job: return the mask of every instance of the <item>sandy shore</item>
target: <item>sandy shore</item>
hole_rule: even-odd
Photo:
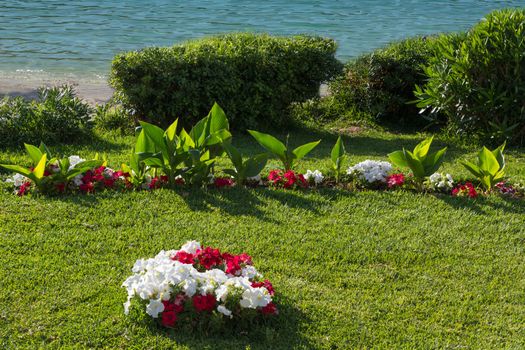
[[[0,77],[0,97],[7,96],[22,96],[28,98],[36,98],[37,94],[38,88],[42,86],[57,86],[65,84],[73,86],[77,92],[78,96],[85,100],[91,104],[101,104],[107,102],[111,97],[113,93],[112,89],[104,80],[94,81],[90,81],[63,79],[23,79],[17,80],[6,77]]]

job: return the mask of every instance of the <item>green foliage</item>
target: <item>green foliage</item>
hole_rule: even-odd
[[[222,146],[230,141],[229,123],[225,114],[219,105],[214,104],[208,115],[202,119],[187,133],[184,128],[177,134],[178,119],[165,130],[146,122],[140,122],[141,128],[137,138],[135,148],[136,156],[132,156],[130,168],[137,168],[141,174],[145,174],[143,166],[161,170],[168,178],[168,182],[171,186],[175,185],[177,176],[182,176],[189,184],[201,185],[207,181],[211,167],[216,157],[222,155],[224,151]]]
[[[427,110],[446,114],[450,130],[454,133],[469,137],[478,136],[485,141],[500,142],[507,140],[524,143],[525,135],[525,57],[523,53],[525,49],[525,9],[512,9],[493,12],[461,38],[446,36],[440,38],[437,45],[439,50],[425,70],[428,83],[415,91],[419,101],[418,106]]]
[[[478,178],[486,190],[490,190],[497,183],[503,180],[505,176],[504,167],[505,169],[505,159],[503,153],[505,147],[505,143],[494,150],[492,152],[484,146],[478,155],[478,163],[477,165],[468,161],[462,161],[461,164],[469,171]]]
[[[247,130],[255,139],[258,143],[281,161],[285,170],[289,170],[292,169],[295,161],[299,160],[305,156],[319,144],[321,140],[302,145],[292,150],[288,149],[288,145],[286,145],[271,135],[251,130]]]
[[[113,101],[111,101],[102,105],[96,105],[94,117],[94,123],[96,127],[102,130],[118,130],[125,134],[133,134],[135,126],[135,121],[131,115],[132,113],[124,108],[123,106]]]
[[[43,142],[56,144],[61,143],[69,143],[89,134],[92,127],[90,119],[92,111],[91,106],[77,98],[75,92],[72,87],[65,85],[60,87],[44,88],[39,89],[39,100],[29,101],[21,97],[10,98],[6,97],[0,101],[0,147],[7,147],[20,146],[24,142]]]
[[[227,169],[223,171],[232,176],[235,180],[237,184],[244,184],[248,178],[254,177],[258,175],[264,168],[268,160],[268,156],[266,153],[258,154],[243,161],[243,157],[240,151],[231,144],[224,144],[223,146],[235,169]]]
[[[331,154],[332,168],[335,174],[336,183],[339,182],[340,177],[341,173],[342,162],[343,162],[345,154],[345,148],[341,136],[339,136],[331,152]]]
[[[447,149],[446,147],[434,153],[430,154],[428,153],[433,140],[433,136],[424,140],[416,146],[412,152],[403,148],[403,150],[393,152],[388,155],[391,162],[397,166],[410,168],[415,178],[419,179],[420,181],[436,172],[439,169],[443,162],[444,155]]]
[[[332,81],[329,86],[330,96],[318,106],[323,111],[318,118],[331,119],[346,114],[351,118],[356,115],[363,120],[363,114],[368,115],[367,119],[374,119],[381,124],[385,123],[397,126],[406,126],[423,125],[424,121],[419,115],[418,110],[415,106],[407,103],[416,99],[413,92],[415,85],[424,83],[423,67],[433,55],[435,37],[417,37],[391,44],[386,47],[360,57],[347,63],[344,69],[344,73]]]
[[[253,34],[229,34],[187,42],[184,44],[166,48],[153,47],[117,55],[112,63],[111,84],[126,107],[134,110],[137,118],[166,125],[176,117],[184,127],[197,122],[196,117],[203,115],[215,100],[228,111],[233,127],[240,129],[250,127],[276,127],[288,124],[287,109],[291,102],[306,100],[317,95],[320,83],[327,80],[341,69],[340,64],[335,58],[336,44],[332,39],[306,36],[278,37]]]

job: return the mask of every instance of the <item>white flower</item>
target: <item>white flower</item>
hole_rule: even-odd
[[[304,176],[307,181],[310,181],[312,178],[315,184],[315,185],[319,185],[324,179],[324,177],[322,173],[318,170],[312,171],[308,169],[305,175]]]
[[[17,188],[21,186],[26,182],[30,180],[24,176],[20,174],[17,173],[13,175],[12,178],[8,178],[6,181],[7,183],[11,183]]]
[[[181,248],[180,250],[190,254],[195,254],[198,249],[201,249],[200,243],[196,241],[192,240],[194,241],[189,241],[184,244]]]
[[[261,181],[261,175],[259,174],[257,175],[252,177],[248,177],[246,178],[248,181],[259,182]]]
[[[131,303],[129,299],[128,301],[123,304],[124,308],[124,312],[126,316],[127,315],[129,314],[129,309],[131,305]]]
[[[150,300],[150,301],[146,308],[146,312],[153,318],[157,318],[159,314],[160,313],[164,311],[164,305],[161,300],[159,300],[153,299],[155,300]]]
[[[246,277],[250,279],[252,279],[257,276],[261,276],[260,275],[254,266],[250,265],[249,265],[241,269],[241,276]]]
[[[226,316],[230,317],[230,318],[234,317],[232,315],[232,311],[228,309],[224,306],[223,305],[219,305],[216,310]]]
[[[85,159],[81,158],[77,155],[76,155],[69,156],[69,164],[70,162],[69,170],[73,169],[76,165],[80,163],[85,161]]]
[[[263,287],[257,288],[249,287],[251,288],[246,289],[242,295],[242,298],[240,302],[241,307],[246,308],[250,308],[255,309],[258,307],[264,307],[268,305],[271,301],[271,297],[267,289]]]
[[[429,177],[430,188],[431,187],[435,189],[452,189],[454,185],[453,177],[449,174],[435,173]]]
[[[347,169],[347,174],[352,175],[358,176],[360,180],[364,180],[369,183],[380,182],[386,182],[388,175],[392,170],[392,165],[388,162],[382,161],[366,160]]]

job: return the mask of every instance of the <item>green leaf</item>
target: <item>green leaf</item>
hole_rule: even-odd
[[[25,148],[33,163],[33,164],[37,164],[40,160],[41,159],[44,152],[41,151],[38,147],[28,144],[26,144],[24,143]]]
[[[241,154],[233,145],[229,144],[225,144],[224,147],[225,150],[232,163],[237,170],[241,169],[243,164],[242,156]]]
[[[4,169],[12,171],[20,174],[24,176],[29,178],[32,174],[31,170],[28,169],[18,165],[4,164],[0,164],[0,167],[4,168]]]
[[[160,159],[156,157],[150,157],[144,160],[144,162],[145,165],[155,168],[162,168],[164,165],[161,159]]]
[[[489,174],[493,175],[497,173],[499,171],[500,167],[498,161],[492,152],[485,147],[483,147],[483,148],[479,154],[479,161],[480,169],[481,169],[488,172]]]
[[[140,121],[140,125],[142,126],[142,132],[155,144],[156,150],[161,151],[166,151],[166,144],[164,138],[164,130],[155,125],[145,122]]]
[[[425,174],[423,166],[420,160],[416,158],[413,153],[407,150],[403,150],[407,164],[412,171],[414,176],[417,178],[424,178]]]
[[[263,170],[267,163],[268,159],[268,155],[265,153],[261,154],[259,154],[245,161],[244,166],[244,172],[245,170],[244,176],[249,177],[254,177],[258,175]]]
[[[76,164],[74,167],[76,169],[90,169],[100,167],[105,162],[101,160],[88,160]]]
[[[295,155],[295,159],[300,159],[307,155],[310,152],[321,142],[321,140],[317,140],[319,141],[312,142],[302,145],[298,147],[293,150],[293,154]]]
[[[388,155],[389,160],[395,165],[399,167],[409,167],[409,166],[405,157],[405,155],[403,151],[396,151],[389,154]]]
[[[286,159],[286,146],[280,141],[274,137],[268,134],[261,133],[253,130],[247,130],[255,139],[259,144],[273,154],[277,156],[282,159]]]
[[[52,158],[51,152],[49,150],[46,145],[42,142],[41,142],[39,146],[39,150],[43,153],[46,153],[48,158],[48,159]]]
[[[34,174],[37,179],[41,179],[44,175],[44,174],[46,167],[47,155],[45,154],[43,154],[40,160],[36,166],[33,171]]]
[[[482,178],[482,174],[480,168],[476,165],[468,161],[461,161],[460,164],[461,164],[469,171],[478,178]]]
[[[345,153],[345,149],[341,136],[339,136],[334,146],[331,151],[331,159],[335,169],[338,170],[341,168],[342,159],[343,159]]]
[[[447,148],[446,147],[430,155],[427,155],[423,161],[423,165],[425,172],[425,176],[429,176],[436,172],[440,167],[442,165]]]
[[[496,158],[500,167],[500,169],[503,169],[505,166],[505,159],[503,153],[504,149],[506,145],[506,142],[504,142],[504,143],[494,150],[492,152],[493,154]]]
[[[143,129],[142,129],[137,138],[135,147],[135,151],[136,153],[140,153],[149,152],[154,153],[156,149],[155,146],[154,142],[148,137],[146,135]]]
[[[210,134],[223,129],[228,130],[229,130],[229,123],[225,113],[221,107],[216,103],[215,102],[212,108],[209,113],[208,117],[210,118]]]
[[[166,129],[165,134],[165,135],[170,142],[173,142],[176,138],[177,135],[176,132],[178,121],[178,119],[177,119]]]
[[[183,128],[180,133],[179,136],[180,138],[184,149],[195,148],[195,143],[191,136],[186,132],[184,128]]]
[[[414,149],[413,154],[417,159],[422,160],[425,158],[428,153],[428,152],[433,140],[433,136],[424,140],[417,145]]]

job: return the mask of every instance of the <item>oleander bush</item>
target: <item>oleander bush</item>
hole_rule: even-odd
[[[334,39],[308,36],[279,37],[262,34],[228,34],[192,41],[171,47],[153,47],[117,55],[113,61],[110,81],[125,106],[134,111],[136,118],[166,126],[177,117],[183,126],[193,125],[209,108],[216,101],[228,111],[232,127],[238,129],[279,127],[289,123],[288,106],[293,102],[304,101],[316,96],[321,82],[326,81],[340,71],[341,63],[335,58],[336,46]]]
[[[417,89],[417,95],[420,100],[418,106],[434,113],[443,113],[447,115],[449,131],[472,139],[476,137],[484,141],[494,144],[507,140],[523,144],[525,136],[525,54],[525,9],[511,9],[492,12],[482,21],[471,29],[462,40],[451,40],[447,37],[442,37],[437,41],[438,53],[430,61],[425,71],[428,83]]]
[[[30,101],[20,97],[6,97],[0,101],[0,147],[22,146],[23,142],[38,143],[43,142],[50,144],[67,143],[75,142],[89,134],[92,127],[91,118],[92,108],[86,103],[79,99],[71,86],[64,85],[60,87],[40,88],[37,100]]]

